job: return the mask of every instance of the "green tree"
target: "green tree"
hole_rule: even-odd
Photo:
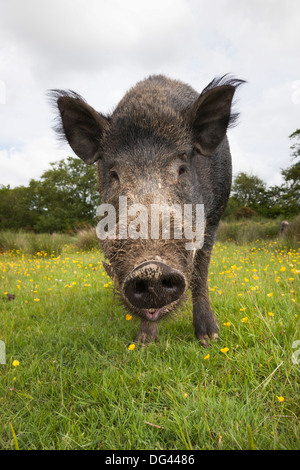
[[[232,194],[234,198],[238,201],[241,206],[250,207],[256,207],[264,204],[266,197],[266,183],[258,177],[254,175],[249,175],[244,172],[240,172],[235,178],[232,189]]]
[[[68,157],[68,159],[51,164],[51,168],[43,173],[40,180],[31,180],[28,187],[22,186],[14,188],[7,186],[0,186],[0,229],[9,229],[16,230],[22,228],[28,230],[34,230],[38,232],[48,232],[73,230],[77,226],[83,224],[91,224],[96,221],[96,208],[100,203],[97,182],[96,167],[87,165],[78,158]]]
[[[34,226],[35,230],[39,232],[47,232],[71,230],[78,225],[84,223],[94,223],[96,215],[96,209],[100,202],[97,187],[97,182],[96,167],[87,165],[78,158],[68,157],[67,159],[51,164],[51,168],[42,174],[40,181],[31,180],[29,186],[33,195],[31,209],[37,211],[39,214]]]
[[[237,211],[241,208],[241,204],[234,196],[230,196],[224,213],[222,217],[224,219],[231,219],[235,218]]]
[[[295,159],[300,158],[300,129],[298,129],[290,135],[289,138],[294,140],[294,141],[290,148],[291,148],[292,152],[291,156]]]
[[[276,217],[276,216],[281,215],[288,217],[298,214],[300,210],[300,160],[285,169],[281,169],[281,174],[284,181],[282,185],[270,187],[267,192],[268,204],[269,208],[268,211],[269,215]],[[300,157],[300,128],[290,135],[290,139],[297,140],[291,146],[290,148],[292,152],[291,155],[292,159],[296,159]]]
[[[15,230],[22,228],[32,231],[35,220],[36,213],[31,210],[31,192],[30,188],[23,186],[19,186],[11,189],[10,186],[1,185],[0,188],[0,228],[3,229]]]
[[[282,169],[281,173],[284,179],[284,183],[278,188],[273,188],[278,191],[278,196],[276,204],[280,206],[282,214],[289,216],[295,215],[300,212],[300,160],[299,162],[291,166],[286,169]]]
[[[289,215],[295,215],[300,212],[300,135],[300,129],[298,129],[288,137],[294,141],[290,148],[292,152],[291,156],[293,160],[299,159],[299,161],[297,161],[289,167],[281,170],[284,181],[283,185],[280,187],[281,195],[279,202],[282,208],[283,213]]]

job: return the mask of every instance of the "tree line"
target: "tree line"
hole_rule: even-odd
[[[294,163],[285,169],[281,169],[281,173],[283,180],[282,184],[268,187],[264,181],[255,175],[249,175],[244,172],[240,172],[234,179],[230,199],[224,217],[250,217],[256,215],[271,218],[275,218],[281,216],[287,218],[297,215],[300,211],[300,159],[300,142],[300,129],[299,129],[289,136],[293,141],[291,148],[291,156]]]
[[[52,163],[50,169],[44,172],[39,180],[30,180],[29,186],[20,186],[12,188],[8,185],[0,185],[0,230],[22,230],[38,232],[72,232],[87,225],[95,225],[97,221],[96,210],[101,201],[99,196],[97,184],[97,170],[95,166],[88,166],[78,158],[68,157],[66,160]],[[257,215],[272,218],[280,217],[289,218],[299,214],[300,210],[300,160],[281,170],[283,181],[281,185],[268,187],[264,181],[257,176],[240,172],[235,176],[228,205],[223,218],[230,218],[251,217]],[[300,158],[300,128],[289,137],[294,141],[291,147],[292,153],[292,161]]]
[[[31,179],[28,186],[20,186],[13,188],[9,186],[0,186],[0,230],[16,230],[20,229],[37,232],[71,232],[87,224],[93,224],[96,220],[96,209],[100,202],[97,187],[96,167],[87,165],[77,158],[69,157],[67,159],[51,164],[51,168],[43,173],[40,180]]]

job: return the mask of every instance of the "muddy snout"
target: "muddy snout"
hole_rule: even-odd
[[[159,309],[179,299],[185,291],[186,284],[183,274],[164,263],[155,261],[146,261],[135,268],[126,278],[123,285],[123,291],[125,296],[134,307],[141,309]]]

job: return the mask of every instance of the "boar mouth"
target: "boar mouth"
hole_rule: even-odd
[[[139,308],[131,304],[127,299],[123,297],[125,303],[132,313],[151,322],[154,322],[159,320],[168,314],[172,312],[180,305],[181,305],[182,301],[187,297],[183,294],[180,298],[173,302],[158,308]]]
[[[142,309],[138,313],[147,319],[147,320],[152,321],[156,321],[158,320],[165,315],[175,308],[175,305],[179,302],[173,302],[173,303],[160,308],[156,308]]]
[[[128,302],[128,299],[126,302],[131,311],[140,317],[144,318],[151,322],[153,322],[157,321],[175,309],[180,302],[181,304],[181,298],[176,301],[171,303],[160,308],[139,308],[139,309],[135,307]]]
[[[162,308],[154,309],[143,309],[142,312],[147,319],[151,321],[156,321],[160,316],[164,308],[163,306]]]

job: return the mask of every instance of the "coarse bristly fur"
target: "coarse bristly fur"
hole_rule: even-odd
[[[232,173],[230,149],[225,131],[237,123],[238,113],[232,111],[232,101],[235,90],[245,82],[227,74],[212,80],[200,94],[185,83],[159,75],[153,75],[139,82],[128,91],[109,116],[96,111],[79,95],[73,91],[51,90],[51,101],[59,108],[59,122],[55,129],[59,137],[68,141],[74,152],[89,165],[97,161],[100,196],[103,202],[112,204],[118,215],[119,195],[127,196],[128,208],[138,203],[150,209],[151,204],[176,204],[182,207],[186,204],[204,204],[204,245],[193,252],[185,248],[185,233],[180,241],[171,237],[167,240],[161,239],[105,239],[100,243],[109,263],[109,273],[113,278],[124,304],[141,319],[141,326],[137,336],[138,341],[150,341],[158,338],[157,322],[180,305],[185,297],[187,289],[191,288],[193,305],[193,322],[196,336],[205,347],[209,339],[217,339],[218,326],[210,307],[207,281],[209,264],[213,245],[220,218],[224,211],[230,194]],[[145,292],[141,291],[137,296],[142,300],[136,301],[133,280],[133,272],[145,285]],[[146,263],[151,263],[152,268],[158,270],[154,277],[149,277],[147,269],[136,269]],[[160,282],[160,272],[164,272],[164,280],[171,287],[164,287]],[[164,297],[172,299],[162,307]],[[117,234],[120,222],[117,215],[116,224]],[[151,287],[153,295],[146,290]],[[146,306],[143,299],[148,299]]]

